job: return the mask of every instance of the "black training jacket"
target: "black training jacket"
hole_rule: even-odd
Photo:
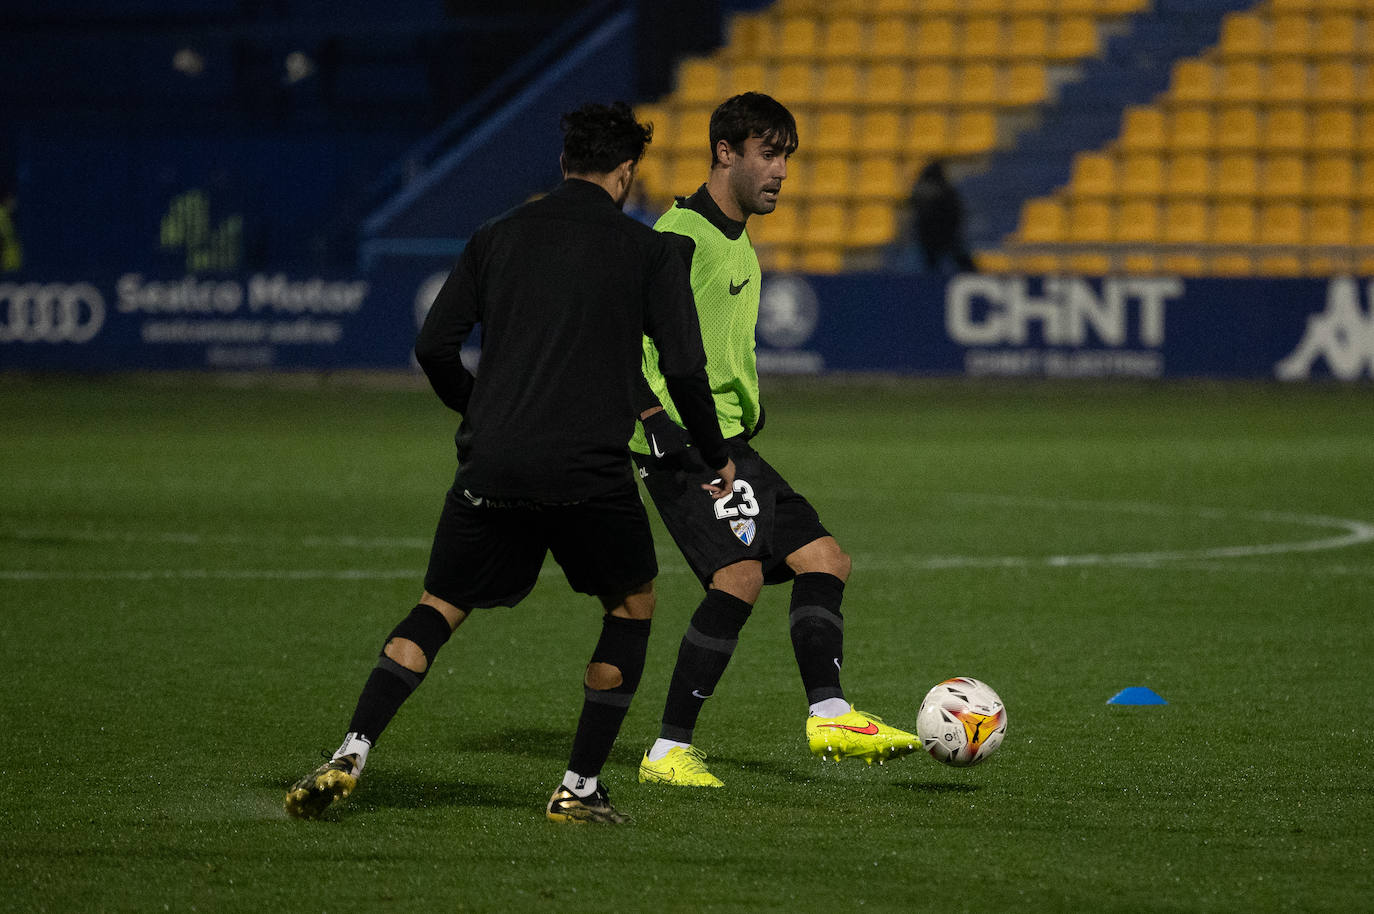
[[[628,443],[637,417],[635,385],[641,374],[642,335],[652,337],[675,404],[708,466],[722,468],[727,460],[705,371],[706,358],[686,267],[671,238],[623,214],[603,187],[571,178],[543,198],[528,202],[484,224],[475,232],[437,296],[417,339],[416,358],[442,402],[464,416],[457,433],[458,486],[488,499],[564,503],[607,493],[630,478]],[[460,348],[478,323],[482,326],[480,363],[475,377],[460,363]]]

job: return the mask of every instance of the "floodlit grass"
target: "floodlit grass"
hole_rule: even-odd
[[[655,735],[671,662],[699,590],[664,536],[660,601],[644,684],[604,776],[630,827],[564,828],[544,821],[542,807],[563,771],[598,616],[592,599],[573,596],[552,565],[527,603],[470,620],[378,746],[357,795],[324,822],[291,822],[280,809],[285,786],[336,745],[385,633],[414,604],[436,513],[452,472],[452,417],[423,389],[307,379],[0,379],[0,658],[4,671],[0,776],[0,910],[487,911],[1223,911],[1367,909],[1373,890],[1370,724],[1374,706],[1374,412],[1368,387],[1175,384],[765,381],[770,426],[756,444],[810,498],[856,563],[847,595],[846,689],[858,706],[909,728],[927,688],[947,675],[975,675],[997,688],[1009,707],[1010,731],[1001,751],[982,767],[954,771],[918,755],[881,767],[820,764],[803,748],[804,703],[786,632],[786,590],[767,590],[697,734],[726,790],[686,792],[636,784],[637,759]],[[1106,705],[1121,687],[1155,689],[1170,703],[1150,709]]]

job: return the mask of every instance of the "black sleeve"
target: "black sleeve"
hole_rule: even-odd
[[[460,413],[465,412],[475,379],[461,362],[461,349],[476,323],[480,320],[476,274],[477,253],[475,236],[465,249],[437,295],[417,338],[415,356],[436,394],[445,405]]]
[[[697,313],[691,290],[688,269],[694,244],[689,238],[664,232],[650,268],[645,332],[654,342],[659,354],[659,367],[665,378],[669,393],[703,460],[712,470],[723,467],[728,459],[705,369],[706,360]]]

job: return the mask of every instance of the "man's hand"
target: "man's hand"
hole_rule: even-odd
[[[733,493],[736,473],[736,468],[732,459],[728,458],[726,465],[718,471],[718,477],[711,482],[702,484],[701,488],[709,493],[713,499],[719,500]]]
[[[664,409],[660,408],[640,420],[644,429],[651,456],[656,459],[674,465],[679,464],[684,453],[691,445],[691,438],[687,431],[672,421]]]

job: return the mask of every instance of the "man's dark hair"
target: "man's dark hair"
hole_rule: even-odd
[[[617,101],[608,106],[594,103],[585,104],[576,110],[563,115],[561,123],[564,134],[563,163],[567,172],[578,174],[607,174],[627,160],[638,162],[652,138],[652,125],[637,122],[633,112],[627,104]]]
[[[761,137],[767,143],[789,155],[796,151],[799,141],[795,118],[782,104],[766,94],[747,92],[728,99],[715,109],[710,118],[709,131],[713,168],[716,163],[716,149],[720,140],[724,140],[738,150],[750,137]]]

